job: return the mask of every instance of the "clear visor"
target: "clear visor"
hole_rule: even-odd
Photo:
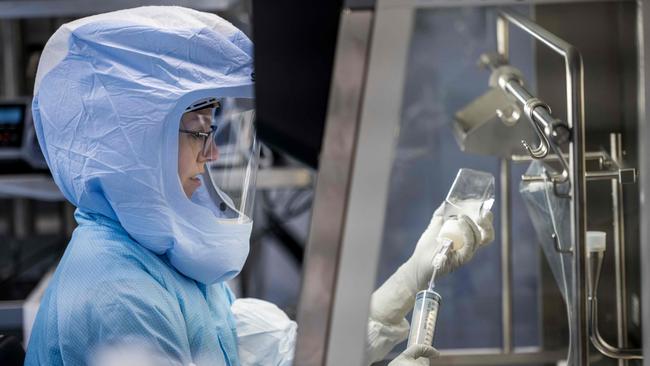
[[[195,103],[186,110],[186,114],[192,112],[194,120],[202,120],[201,126],[192,128],[181,125],[180,132],[190,135],[197,144],[198,159],[205,162],[204,172],[200,177],[201,185],[190,198],[196,203],[210,208],[217,217],[235,223],[248,222],[252,220],[259,152],[259,145],[255,136],[255,113],[253,99],[221,98],[208,98]]]

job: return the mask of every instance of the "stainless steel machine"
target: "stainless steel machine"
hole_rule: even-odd
[[[451,9],[487,8],[496,16],[478,18],[482,25],[493,21],[495,47],[473,61],[482,65],[488,82],[480,85],[467,76],[477,94],[489,91],[478,99],[458,102],[455,111],[444,111],[450,120],[420,122],[444,125],[453,130],[461,151],[493,157],[488,162],[500,172],[499,252],[501,329],[491,335],[501,340],[499,350],[469,349],[443,353],[439,364],[555,364],[564,360],[570,365],[646,363],[642,349],[650,346],[647,336],[647,262],[648,210],[643,203],[650,185],[646,178],[649,134],[646,127],[645,64],[648,37],[647,4],[643,1],[402,1],[348,1],[342,4],[327,108],[314,207],[298,314],[299,330],[296,365],[364,364],[365,329],[370,295],[376,284],[374,268],[384,260],[387,218],[392,217],[391,185],[395,185],[401,139],[413,110],[403,104],[409,93],[411,68],[426,63],[423,59],[412,61],[415,33],[426,27],[419,23],[420,12],[438,12],[442,16]],[[538,251],[542,240],[550,243],[552,251],[544,252],[540,278],[540,342],[535,348],[518,348],[513,330],[514,315],[523,310],[513,305],[513,275],[519,263],[511,256],[514,246],[526,245]],[[537,182],[546,187],[545,195],[567,207],[563,224],[569,228],[566,239],[556,230],[546,238],[531,232],[526,240],[512,240],[512,217],[529,216],[524,206],[513,207],[513,188]],[[508,41],[515,34],[533,44],[532,64],[514,65],[509,58],[515,47]],[[606,232],[606,252],[591,251],[586,240],[588,230]],[[513,175],[513,171],[534,161],[544,167],[540,173]],[[552,262],[561,261],[566,290],[558,289]],[[544,221],[531,223],[553,231],[553,210]],[[430,159],[439,162],[438,170],[449,166],[443,155]],[[418,74],[418,78],[446,78],[445,71],[432,75]],[[518,70],[522,66],[533,72],[533,83]],[[452,24],[461,33],[468,25],[460,21]],[[428,90],[418,90],[419,97],[426,100]],[[443,97],[455,97],[453,86]]]

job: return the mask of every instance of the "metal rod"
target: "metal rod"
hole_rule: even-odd
[[[3,65],[2,76],[4,91],[4,97],[11,98],[16,97],[20,94],[21,88],[21,82],[19,68],[20,67],[19,46],[21,42],[21,34],[18,21],[12,20],[0,21],[0,47],[2,47],[1,57]]]
[[[625,245],[625,236],[624,207],[622,187],[622,182],[613,179],[611,182],[612,190],[612,202],[615,267],[616,295],[617,331],[617,347],[626,349],[628,345],[627,338],[628,331],[627,326],[627,297]],[[610,155],[617,165],[622,166],[622,145],[621,134],[613,133],[610,136]],[[628,363],[625,361],[619,361],[619,366],[623,366]]]
[[[650,225],[645,224],[650,218],[650,205],[648,201],[650,193],[650,177],[648,173],[650,169],[650,127],[647,122],[650,115],[650,72],[648,62],[650,55],[650,5],[644,1],[638,1],[636,8],[636,30],[637,50],[636,55],[638,96],[636,101],[638,106],[637,110],[638,114],[637,119],[638,136],[634,140],[638,147],[639,167],[639,215],[638,219],[639,227],[639,256],[637,260],[640,265],[639,285],[640,297],[640,303],[646,306],[640,306],[640,327],[647,332],[650,327],[650,302],[650,266],[646,265],[650,258],[650,245],[646,245],[650,240]],[[650,354],[650,337],[646,336],[642,337],[641,344],[645,354]],[[643,364],[647,366],[650,362],[646,360]]]
[[[602,152],[585,152],[585,160],[590,161],[604,159],[609,159],[606,153]],[[529,162],[535,160],[528,155],[512,155],[510,158],[511,161],[519,163],[520,162]],[[554,154],[550,154],[542,160],[547,161],[555,161],[559,160],[558,155]],[[567,154],[561,155],[565,158],[568,158],[570,156]]]
[[[585,178],[587,181],[610,180],[618,180],[619,176],[618,172],[610,171],[599,172],[585,172]],[[540,175],[538,176],[522,175],[521,179],[525,182],[531,182],[544,181],[546,178]]]
[[[510,173],[511,169],[510,162],[506,159],[501,159],[500,166],[500,177],[501,223],[500,229],[501,235],[501,269],[502,291],[502,343],[503,353],[509,354],[513,351],[512,332],[512,265],[511,256],[512,246],[510,234],[511,213]]]
[[[511,163],[506,159],[501,159],[500,171],[501,205],[501,257],[502,303],[502,352],[505,354],[511,354],[513,350],[512,333],[512,271],[510,230],[511,216],[510,177]],[[509,34],[508,23],[499,17],[497,20],[497,50],[504,60],[508,60],[509,56]]]
[[[522,350],[518,348],[509,354],[500,353],[501,349],[464,349],[456,351],[443,350],[439,358],[435,360],[435,364],[440,365],[461,365],[466,366],[475,365],[479,366],[494,365],[504,366],[502,365],[549,364],[555,364],[566,356],[567,349],[551,350],[536,350],[538,351]]]
[[[622,349],[614,347],[607,343],[602,337],[599,331],[598,327],[597,304],[597,297],[595,296],[590,299],[590,308],[591,306],[590,316],[591,320],[590,325],[591,329],[590,336],[591,341],[595,348],[604,355],[611,358],[622,360],[632,360],[634,359],[639,360],[643,359],[642,350],[640,349]]]
[[[585,191],[584,106],[583,68],[581,55],[574,47],[548,31],[524,17],[503,10],[499,16],[526,32],[562,56],[565,62],[567,103],[568,116],[567,121],[568,126],[572,132],[569,154],[569,158],[571,185],[571,208],[572,212],[571,223],[574,252],[573,257],[574,275],[572,285],[574,296],[574,302],[571,306],[574,318],[570,326],[573,331],[571,342],[571,359],[569,363],[573,365],[587,365],[589,361],[589,345],[587,315],[587,301],[585,281],[585,263],[586,251],[585,244],[586,222]]]
[[[619,172],[617,171],[600,171],[598,172],[586,172],[585,176],[586,180],[592,181],[593,180],[614,180],[618,181],[619,176]]]
[[[562,39],[527,18],[512,12],[506,11],[501,11],[499,16],[516,26],[552,49],[557,53],[564,56],[570,50],[574,49],[574,47]]]

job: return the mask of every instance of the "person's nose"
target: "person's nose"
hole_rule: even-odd
[[[207,143],[211,144],[207,146],[205,150],[200,155],[200,161],[201,163],[218,160],[219,154],[218,148],[214,140],[212,140]]]

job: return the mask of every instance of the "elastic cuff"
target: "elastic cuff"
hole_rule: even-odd
[[[370,318],[368,324],[368,332],[367,336],[368,340],[367,350],[368,360],[369,364],[382,360],[396,345],[408,338],[409,330],[409,322],[403,317],[399,324],[385,324],[379,321]]]

